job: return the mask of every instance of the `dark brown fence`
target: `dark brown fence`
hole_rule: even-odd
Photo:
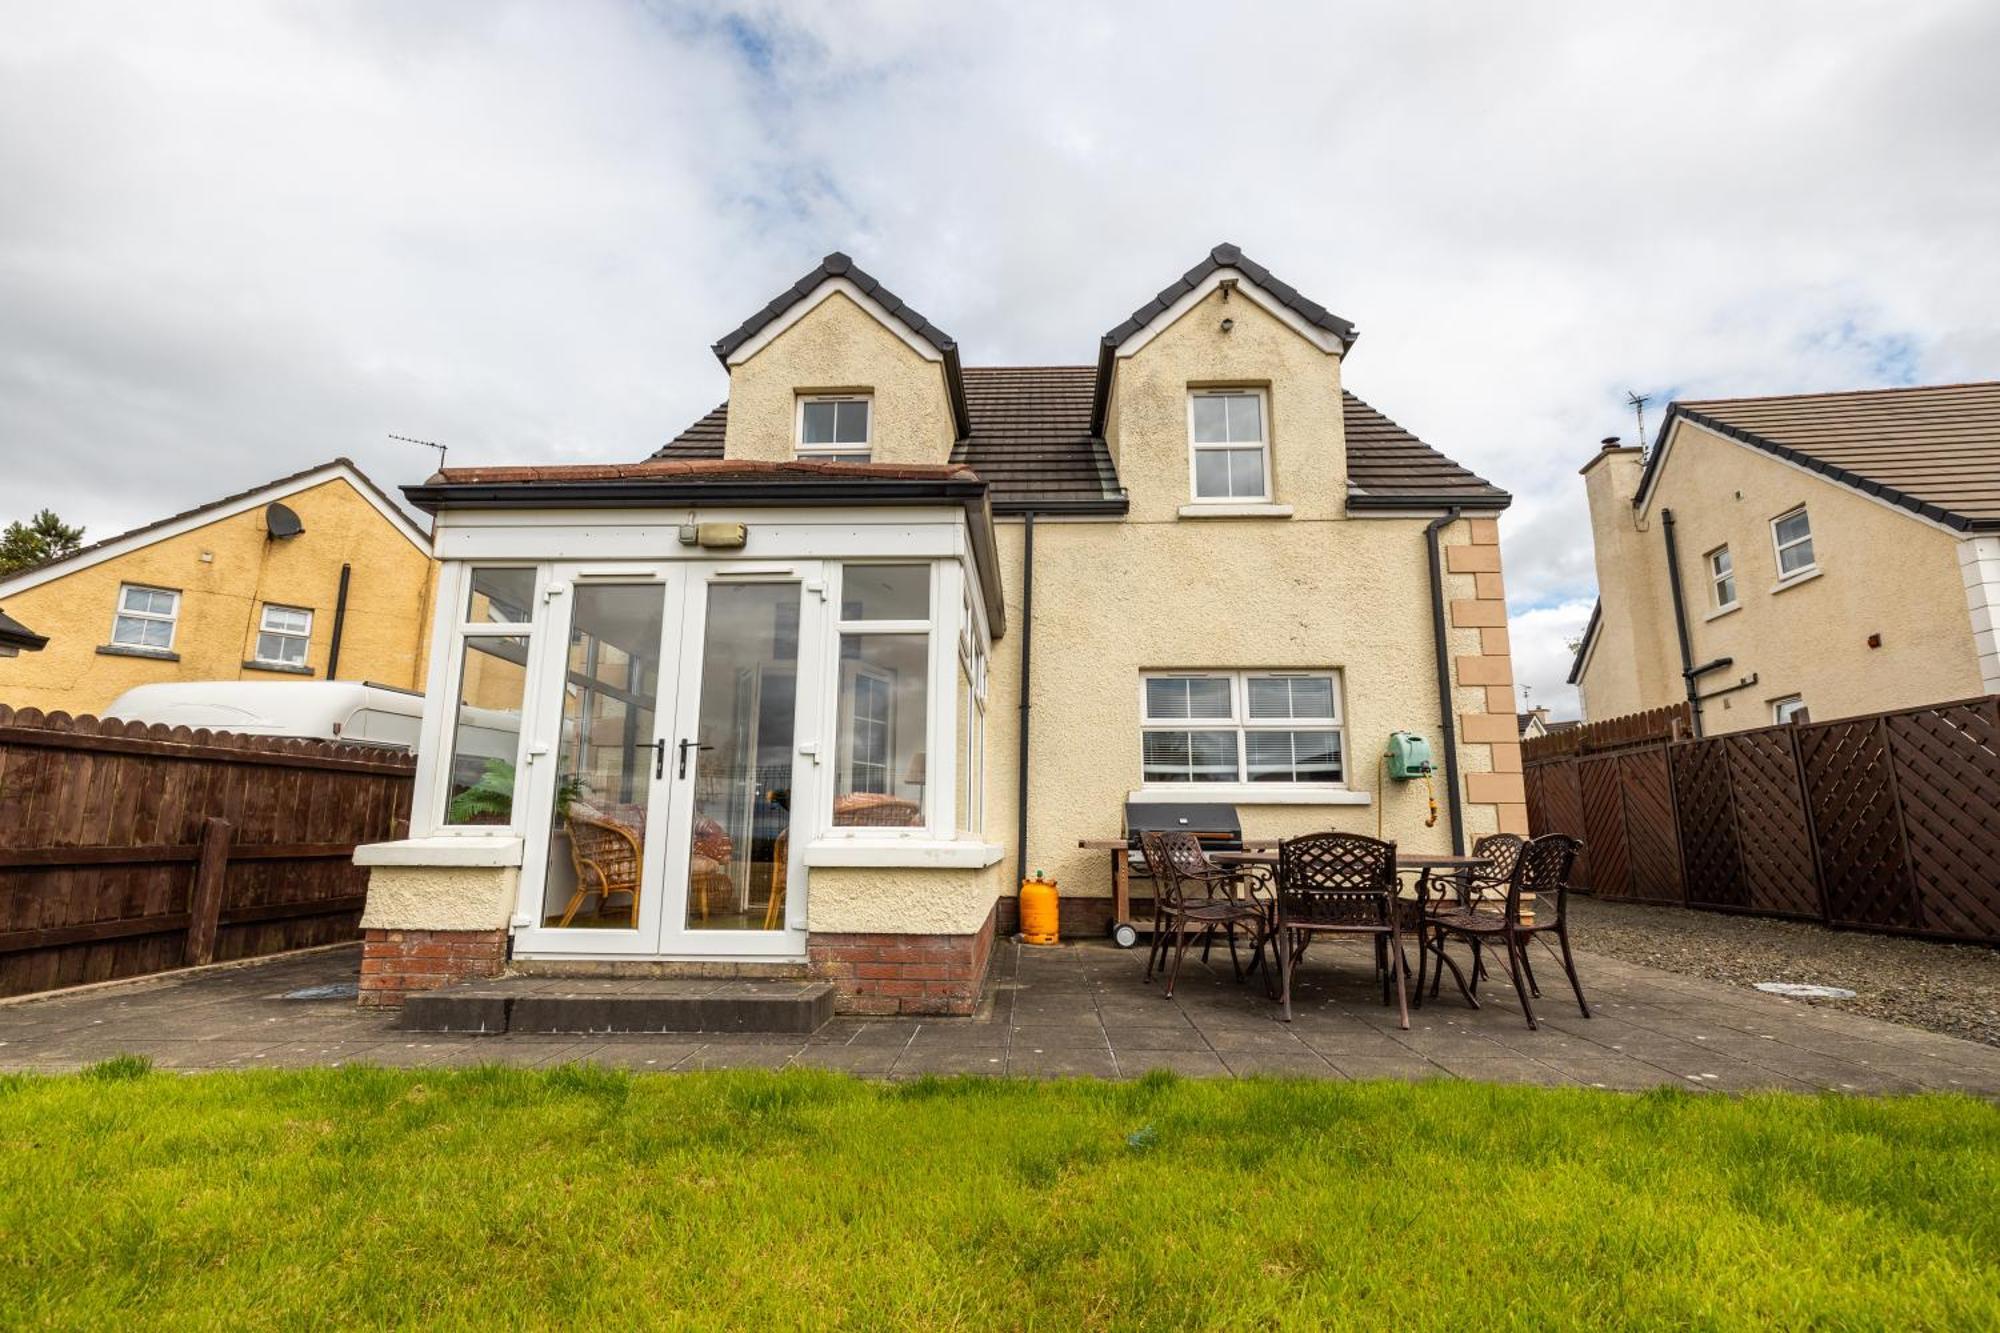
[[[387,839],[406,826],[414,760],[407,755],[329,742],[252,737],[0,707],[0,995],[20,994],[355,939],[367,875],[350,861],[356,844]]]
[[[1835,925],[2000,944],[2000,695],[1980,699],[1826,722],[1803,722],[1691,741],[1674,722],[1661,737],[1654,722],[1607,730],[1563,745],[1523,750],[1530,819],[1535,832],[1565,832],[1585,840],[1580,880],[1600,897],[1820,920]]]

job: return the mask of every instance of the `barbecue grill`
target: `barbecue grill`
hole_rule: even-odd
[[[1150,876],[1140,836],[1148,831],[1184,831],[1194,833],[1209,852],[1243,850],[1242,825],[1234,805],[1194,801],[1128,800],[1125,809],[1125,860],[1130,874]],[[1111,937],[1122,947],[1132,947],[1138,939],[1139,925],[1129,915],[1129,894],[1118,893]]]

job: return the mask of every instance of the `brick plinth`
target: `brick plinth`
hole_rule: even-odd
[[[507,931],[448,931],[367,929],[364,934],[358,1004],[372,1008],[400,1008],[408,994],[499,975],[506,967]]]
[[[995,936],[995,915],[990,912],[979,932],[969,935],[930,935],[874,933],[812,933],[807,941],[811,974],[836,986],[835,1012],[866,1015],[969,1015],[978,1008]]]

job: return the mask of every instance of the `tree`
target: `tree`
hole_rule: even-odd
[[[25,524],[19,521],[9,523],[0,537],[0,575],[10,574],[75,552],[82,544],[84,528],[67,525],[51,510],[43,509]]]

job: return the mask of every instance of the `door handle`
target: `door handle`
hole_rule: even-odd
[[[679,754],[678,777],[684,780],[688,775],[687,768],[689,750],[704,751],[714,749],[712,745],[702,744],[690,739],[682,739],[678,746]]]
[[[656,760],[655,775],[656,779],[663,778],[664,774],[664,759],[667,743],[663,737],[649,744],[649,748],[653,748],[656,753]]]

